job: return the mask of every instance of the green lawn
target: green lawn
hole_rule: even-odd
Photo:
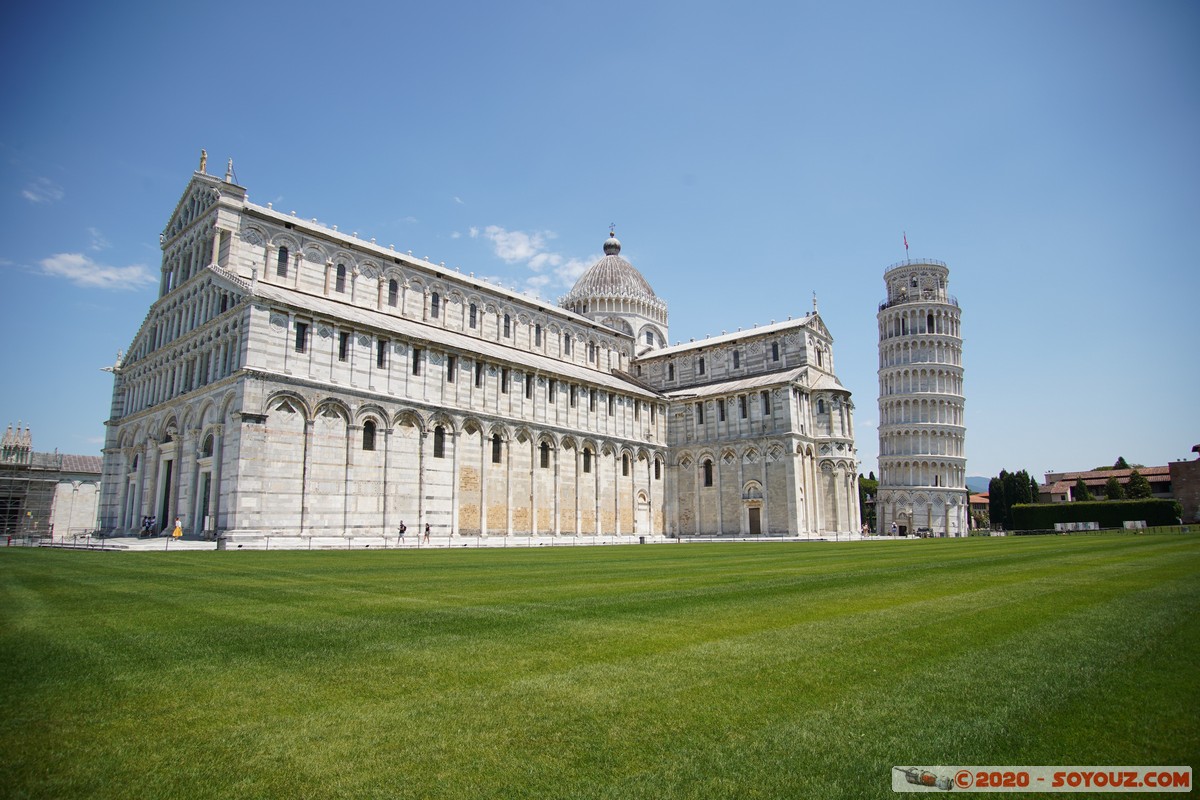
[[[1197,765],[1200,748],[1200,538],[1177,535],[1101,535],[860,543],[715,544],[503,550],[117,553],[0,549],[0,791],[4,797],[103,798],[722,798],[889,798],[892,765]]]

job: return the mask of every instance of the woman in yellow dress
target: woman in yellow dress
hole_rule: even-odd
[[[172,539],[179,539],[182,537],[183,533],[180,520],[178,517],[176,520],[174,529],[172,533]]]

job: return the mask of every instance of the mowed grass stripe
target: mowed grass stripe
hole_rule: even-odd
[[[1187,763],[1197,751],[1196,696],[1171,653],[1196,657],[1198,546],[1189,538],[1113,536],[835,545],[724,545],[448,552],[90,554],[17,551],[0,557],[6,759],[0,777],[21,796],[145,796],[542,797],[890,797],[888,768],[895,763],[1064,763],[1106,763],[1135,752],[1147,763]]]

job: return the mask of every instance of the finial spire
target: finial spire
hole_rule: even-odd
[[[813,308],[813,312],[814,314],[818,313],[818,305],[817,294],[814,289],[813,294],[813,302],[812,300]]]
[[[234,183],[233,163],[233,159],[229,157],[228,161],[227,170],[225,177],[225,181],[230,183]]]

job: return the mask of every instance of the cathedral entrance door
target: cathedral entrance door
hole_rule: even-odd
[[[647,498],[644,493],[640,493],[638,499],[634,522],[634,534],[644,535],[654,533],[651,529],[649,503]]]
[[[758,507],[749,507],[748,511],[749,535],[761,535],[761,509]]]

